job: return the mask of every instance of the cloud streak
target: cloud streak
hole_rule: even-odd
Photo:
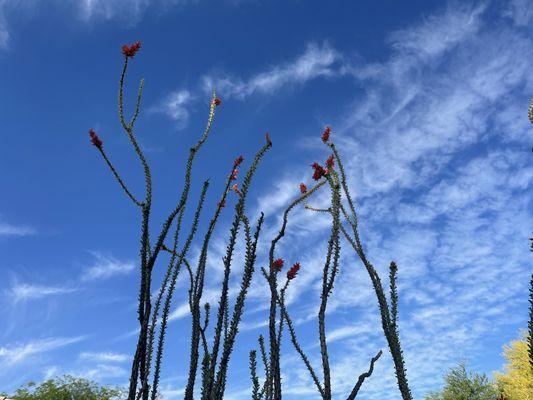
[[[13,301],[17,302],[29,300],[41,299],[46,297],[59,295],[69,293],[76,291],[76,288],[70,288],[55,286],[38,285],[26,283],[17,283],[12,286],[8,292],[8,294]]]
[[[393,259],[399,264],[400,328],[410,380],[417,398],[438,385],[445,370],[463,357],[476,360],[481,351],[486,352],[485,340],[500,342],[510,327],[519,323],[521,309],[525,318],[529,253],[527,240],[532,214],[528,193],[533,183],[533,172],[528,165],[530,146],[528,142],[527,100],[522,103],[516,99],[529,99],[524,89],[533,87],[529,66],[533,63],[533,43],[506,11],[494,22],[486,23],[488,6],[466,5],[446,8],[419,23],[390,34],[391,56],[383,62],[363,64],[349,69],[353,77],[366,88],[364,95],[356,95],[348,110],[336,117],[333,137],[345,158],[345,165],[359,208],[361,234],[371,260],[383,277],[387,276],[386,266]],[[330,334],[336,395],[348,393],[354,382],[354,369],[361,372],[379,348],[386,348],[381,331],[376,302],[365,274],[353,255],[342,259],[342,269],[331,301]],[[308,243],[324,229],[314,215],[296,211],[289,224],[288,235],[294,230],[299,232],[282,251],[288,253],[314,248]],[[390,356],[386,353],[376,366],[375,378],[365,382],[363,397],[370,399],[398,398]],[[298,359],[287,356],[285,370],[289,381],[305,381],[305,371]],[[305,338],[307,317],[316,312],[315,308],[294,304],[289,309],[300,322],[299,332]],[[294,296],[307,304],[316,293],[312,281],[295,289]],[[280,193],[279,188],[292,188],[296,192],[299,179],[276,179],[266,193]],[[306,385],[292,388],[289,398],[304,395],[313,398]],[[267,196],[258,201],[272,211],[279,206]],[[315,344],[310,345],[311,359],[320,362],[313,351]],[[302,263],[302,279],[306,274],[306,264]]]
[[[104,363],[115,362],[120,363],[128,361],[132,358],[130,355],[118,353],[110,352],[83,352],[78,355],[81,360],[86,360],[94,362]]]
[[[114,258],[114,257],[97,252],[92,252],[96,259],[96,262],[91,266],[85,270],[81,277],[81,281],[84,282],[110,278],[117,275],[124,275],[128,274],[134,270],[135,266],[134,262],[121,262]]]
[[[78,336],[76,337],[55,337],[30,341],[24,344],[11,344],[10,346],[0,347],[0,359],[3,365],[12,366],[23,362],[31,357],[50,352],[69,345],[80,342],[86,338],[85,336]]]
[[[183,89],[181,90],[177,90],[169,94],[156,106],[151,107],[149,111],[153,113],[160,113],[165,115],[171,120],[175,121],[177,129],[183,129],[187,125],[189,118],[189,108],[193,102],[194,98],[189,90]]]
[[[289,63],[274,66],[252,76],[245,80],[227,75],[207,75],[202,78],[202,86],[206,92],[210,92],[214,87],[224,97],[233,97],[242,100],[255,94],[264,95],[271,95],[283,88],[302,85],[312,80],[322,77],[332,77],[341,73],[341,55],[327,43],[320,44],[309,43],[304,53]]]
[[[5,222],[0,219],[0,237],[19,236],[25,236],[34,235],[36,232],[34,228],[30,226],[24,225],[15,225]]]

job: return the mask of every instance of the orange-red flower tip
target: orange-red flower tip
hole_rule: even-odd
[[[244,159],[242,155],[241,155],[237,157],[234,162],[234,167],[238,167],[243,161]]]
[[[238,187],[238,185],[236,182],[231,188],[237,195],[241,196],[242,194],[242,193]]]
[[[284,264],[284,260],[281,258],[277,258],[279,259],[274,260],[272,264],[272,269],[276,271],[277,272],[281,271],[282,268]]]
[[[326,170],[319,164],[315,162],[310,166],[314,169],[313,178],[313,179],[317,181],[325,175],[327,174],[327,170]]]
[[[141,43],[142,42],[138,41],[130,45],[126,44],[122,46],[122,51],[123,55],[127,58],[133,58],[138,51],[139,51],[141,47]]]
[[[331,128],[330,126],[326,126],[325,129],[322,134],[322,140],[325,144],[329,139],[329,137],[331,132]]]
[[[334,158],[333,154],[329,156],[326,161],[326,164],[329,169],[333,169],[334,167]]]
[[[101,149],[103,145],[103,143],[102,141],[93,129],[91,128],[89,131],[90,140],[93,145],[98,148]]]
[[[300,268],[301,267],[299,262],[296,262],[287,272],[287,278],[290,280],[294,279],[296,276]]]

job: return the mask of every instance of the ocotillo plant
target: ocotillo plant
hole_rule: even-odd
[[[267,357],[263,337],[259,336],[259,345],[266,379],[261,387],[257,373],[257,354],[255,350],[250,351],[250,364],[253,400],[277,400],[282,398],[280,362],[280,348],[284,323],[287,324],[292,343],[305,365],[321,397],[326,400],[332,399],[331,376],[325,326],[325,318],[328,300],[333,290],[335,279],[339,270],[340,246],[341,233],[361,260],[369,275],[378,301],[384,334],[387,340],[394,364],[399,389],[404,400],[412,399],[406,376],[403,354],[401,348],[397,323],[398,297],[396,283],[397,265],[392,261],[390,265],[390,307],[383,288],[379,275],[366,256],[358,232],[358,221],[354,202],[350,195],[342,161],[334,144],[330,137],[332,128],[326,127],[322,135],[322,140],[333,152],[327,160],[325,168],[316,162],[311,165],[314,170],[313,179],[318,183],[309,190],[304,183],[300,184],[301,195],[288,206],[284,213],[281,228],[278,234],[272,241],[269,254],[270,267],[268,271],[263,267],[262,272],[270,287],[271,297],[269,320],[269,352]],[[300,203],[304,204],[305,208],[311,211],[331,214],[331,236],[329,238],[322,277],[322,289],[320,295],[320,304],[317,317],[323,379],[322,382],[298,340],[295,329],[285,304],[285,294],[291,281],[301,267],[297,262],[287,273],[287,278],[283,286],[278,290],[277,276],[283,266],[284,262],[282,258],[275,259],[275,251],[277,243],[285,234],[289,213]],[[326,210],[307,205],[307,199],[322,186],[327,183],[331,192],[331,205]],[[351,400],[356,397],[365,379],[371,375],[374,369],[374,365],[383,352],[379,351],[371,360],[368,371],[360,375],[347,399]],[[348,232],[343,224],[343,218],[353,232]],[[279,308],[279,321],[276,319]],[[343,202],[344,197],[348,210]],[[338,165],[338,173],[334,166]]]
[[[245,158],[238,156],[229,167],[223,191],[201,241],[199,256],[195,262],[191,261],[189,251],[196,237],[209,186],[208,180],[204,181],[191,224],[185,228],[183,222],[191,188],[193,166],[196,156],[209,137],[217,109],[222,103],[214,91],[211,99],[206,127],[197,142],[190,149],[184,169],[183,187],[175,205],[156,234],[152,236],[152,175],[150,165],[137,141],[135,125],[140,113],[144,80],[140,83],[132,116],[128,121],[124,109],[124,88],[127,68],[141,48],[141,42],[122,46],[124,62],[119,82],[118,103],[119,121],[137,156],[143,170],[144,194],[140,198],[132,191],[108,156],[100,137],[92,128],[89,132],[91,143],[96,147],[124,193],[139,211],[140,223],[138,319],[139,329],[131,370],[127,400],[154,400],[158,397],[169,318],[178,278],[184,268],[189,279],[188,300],[191,317],[190,350],[179,358],[189,361],[189,370],[184,392],[184,399],[223,400],[225,392],[230,359],[236,342],[248,292],[254,274],[260,236],[264,217],[262,213],[253,227],[246,213],[246,204],[253,177],[263,157],[273,145],[267,133],[266,142],[256,153],[240,186],[236,183],[239,170]],[[386,297],[378,274],[367,258],[359,237],[355,207],[348,190],[344,168],[334,143],[330,139],[331,129],[327,127],[321,139],[333,151],[324,167],[317,163],[313,163],[315,185],[308,190],[304,184],[300,185],[300,195],[284,211],[280,231],[271,242],[268,254],[268,266],[261,269],[270,291],[268,350],[263,337],[259,336],[259,345],[266,378],[261,386],[257,372],[257,355],[254,350],[250,354],[253,399],[278,400],[282,399],[282,387],[280,361],[280,347],[284,325],[288,329],[292,343],[305,364],[321,397],[327,400],[332,399],[331,374],[326,334],[326,313],[328,304],[340,266],[341,238],[345,239],[361,260],[369,275],[378,300],[383,328],[393,359],[400,391],[404,400],[411,399],[397,327],[397,314],[396,263],[390,263],[390,300]],[[276,256],[276,245],[284,237],[290,212],[300,204],[313,211],[326,213],[331,216],[331,227],[324,264],[317,322],[321,357],[321,380],[299,343],[296,331],[285,302],[285,294],[301,267],[298,261],[288,270],[284,284],[279,288],[278,277],[285,260]],[[216,226],[232,192],[238,197],[234,210],[225,255],[222,260],[223,274],[216,312],[212,312],[212,306],[202,301],[206,278],[209,249]],[[234,257],[241,227],[243,231],[244,253],[241,282],[234,301],[230,302],[230,282],[236,261]],[[307,202],[311,195],[324,187],[330,187],[331,205],[326,210],[309,206]],[[364,381],[373,373],[374,365],[381,356],[381,350],[371,359],[368,371],[360,375],[347,399],[351,400],[356,397]],[[152,294],[154,268],[161,265],[160,258],[164,252],[169,257],[158,291]],[[350,232],[345,228],[344,223],[348,224]]]
[[[203,240],[201,253],[195,271],[186,257],[196,234],[209,183],[205,180],[188,234],[181,248],[178,248],[183,218],[190,192],[192,167],[197,153],[208,138],[214,119],[216,108],[222,103],[214,92],[210,105],[207,126],[197,143],[190,148],[185,170],[183,188],[176,205],[166,219],[157,236],[155,243],[151,241],[152,179],[150,166],[137,140],[134,129],[140,111],[144,79],[140,83],[132,117],[129,121],[125,118],[123,93],[128,65],[141,48],[141,42],[122,46],[124,62],[119,82],[118,108],[119,120],[139,159],[144,172],[145,192],[142,201],[131,191],[106,153],[101,139],[92,128],[89,132],[91,143],[97,148],[123,191],[140,212],[140,280],[138,312],[139,330],[136,349],[133,357],[128,395],[128,400],[143,399],[156,399],[163,358],[165,338],[170,310],[178,276],[184,264],[190,278],[189,303],[192,317],[190,361],[189,377],[185,397],[193,400],[201,342],[203,352],[202,367],[202,399],[222,399],[224,395],[228,365],[233,349],[243,311],[246,296],[254,271],[258,241],[263,219],[262,215],[253,231],[245,211],[246,198],[253,176],[263,156],[272,144],[267,134],[267,142],[258,152],[250,166],[240,189],[237,184],[231,185],[237,178],[238,168],[243,162],[243,156],[238,156],[229,170],[224,190]],[[209,323],[209,304],[205,304],[205,321],[201,322],[201,303],[210,240],[222,210],[225,206],[228,193],[233,190],[240,197],[236,205],[226,255],[223,260],[224,275],[213,342],[210,350],[205,332]],[[242,282],[236,301],[230,314],[228,292],[233,256],[241,224],[244,228],[246,249]],[[153,303],[151,295],[153,270],[162,250],[171,254],[162,283]],[[171,245],[165,243],[174,223],[174,232]],[[157,335],[157,346],[154,352]]]

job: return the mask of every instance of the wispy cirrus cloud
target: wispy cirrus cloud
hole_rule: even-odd
[[[15,302],[45,298],[46,297],[59,295],[69,293],[75,292],[77,288],[55,286],[51,286],[41,285],[26,283],[15,283],[8,291],[8,297]]]
[[[505,15],[511,18],[516,25],[520,27],[524,27],[528,25],[533,19],[533,10],[529,1],[527,0],[511,0],[506,4],[506,8]]]
[[[107,279],[114,276],[128,274],[134,270],[135,266],[134,262],[122,262],[111,256],[98,252],[91,252],[95,258],[95,262],[84,271],[80,279],[83,282],[91,281],[101,279]]]
[[[151,107],[149,111],[153,113],[158,113],[166,115],[170,119],[174,121],[177,129],[182,129],[187,125],[189,118],[189,108],[193,102],[194,98],[189,90],[183,89],[181,90],[177,90],[168,94],[158,105]]]
[[[0,347],[0,361],[5,366],[10,366],[21,363],[32,357],[58,349],[84,340],[87,336],[78,336],[76,337],[55,337],[43,339],[32,340],[23,344],[19,343],[14,343],[4,347]]]
[[[274,66],[244,79],[222,74],[218,75],[207,75],[202,78],[202,86],[206,92],[210,92],[214,87],[223,97],[234,97],[241,100],[255,94],[269,95],[278,92],[281,88],[302,85],[309,81],[321,77],[331,77],[339,74],[341,70],[341,55],[326,42],[321,44],[309,43],[305,51],[293,61]]]
[[[0,217],[0,237],[19,236],[25,236],[33,235],[37,232],[33,227],[26,225],[16,225],[3,221]]]
[[[303,53],[290,62],[275,65],[245,79],[225,73],[219,73],[204,75],[200,80],[200,86],[205,93],[210,93],[214,88],[223,98],[236,98],[241,100],[254,95],[271,95],[285,88],[301,86],[312,80],[324,77],[333,77],[346,74],[349,70],[343,63],[341,55],[326,42],[321,44],[309,43]],[[157,104],[150,109],[150,111],[163,114],[175,122],[178,129],[183,129],[187,124],[189,118],[190,110],[194,105],[195,99],[189,90],[181,89],[170,93]]]
[[[490,3],[465,3],[457,7],[447,7],[419,23],[390,34],[391,56],[383,62],[362,64],[349,70],[366,87],[365,95],[355,95],[353,103],[334,122],[334,139],[345,156],[345,164],[359,209],[361,233],[371,260],[385,278],[390,260],[396,260],[400,268],[400,327],[410,379],[417,398],[439,384],[446,369],[463,358],[475,360],[481,351],[487,352],[484,340],[501,341],[503,333],[525,320],[529,256],[527,239],[533,212],[528,194],[533,182],[533,173],[529,167],[531,130],[526,117],[528,94],[523,88],[533,88],[529,65],[533,64],[533,44],[518,20],[508,18],[509,8],[497,8],[500,17],[488,24],[486,14]],[[350,391],[358,374],[368,368],[368,360],[381,348],[387,349],[382,337],[375,298],[364,271],[353,256],[342,258],[342,267],[331,302],[330,337],[336,394],[342,395]],[[312,237],[321,237],[322,222],[313,214],[296,211],[289,222],[288,235],[293,229],[299,232],[282,251],[306,252]],[[369,399],[398,398],[390,356],[386,352],[376,367],[375,378],[365,382],[362,395]],[[305,285],[291,288],[300,301],[290,307],[313,363],[320,365],[319,354],[306,336],[308,316],[316,308],[299,306],[317,293],[313,280]],[[286,357],[286,381],[306,381],[306,370],[299,359]],[[298,187],[299,179],[277,179],[269,193],[287,192],[274,189]],[[292,387],[288,395],[315,398],[306,385]],[[258,201],[272,212],[282,206],[275,200],[268,195]],[[316,274],[309,271],[303,262],[300,278]],[[510,7],[521,2],[509,2]]]
[[[82,352],[78,355],[80,359],[85,360],[96,362],[104,363],[115,362],[119,363],[128,361],[131,359],[131,355],[112,352]]]
[[[195,3],[200,0],[78,0],[56,0],[52,1],[34,0],[0,0],[0,50],[4,50],[9,47],[11,35],[10,31],[14,28],[8,21],[12,13],[22,13],[29,18],[42,11],[41,4],[46,4],[47,7],[42,7],[48,12],[52,12],[73,15],[77,19],[87,24],[101,22],[117,20],[129,25],[135,25],[140,21],[148,9],[164,10],[170,7],[177,7]]]
[[[154,1],[150,0],[82,0],[77,2],[79,15],[82,20],[89,21],[102,19],[104,20],[119,19],[135,23],[145,11]]]
[[[125,378],[128,373],[127,369],[119,365],[112,361],[112,363],[98,362],[96,364],[87,366],[86,364],[93,361],[91,360],[84,360],[85,365],[84,367],[68,369],[55,365],[49,366],[45,368],[43,377],[45,380],[54,378],[63,375],[78,377],[94,381],[100,381],[118,378]]]

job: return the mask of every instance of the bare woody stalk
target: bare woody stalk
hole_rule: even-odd
[[[321,187],[323,183],[317,185],[307,193],[304,194],[290,204],[284,212],[282,220],[282,225],[276,237],[272,240],[269,252],[269,269],[267,281],[271,292],[271,300],[269,314],[269,333],[270,355],[268,370],[268,375],[269,379],[266,382],[266,395],[268,400],[275,399],[281,399],[281,375],[279,363],[280,357],[280,352],[279,345],[277,341],[276,325],[277,305],[276,301],[277,293],[277,268],[281,268],[283,264],[282,259],[274,260],[275,251],[277,244],[284,236],[289,214],[297,205],[303,201]],[[280,263],[281,260],[281,265],[275,265]]]
[[[213,92],[213,98],[211,102],[207,124],[204,132],[195,146],[190,149],[188,159],[186,165],[185,182],[180,201],[181,206],[173,246],[171,251],[172,257],[176,257],[175,263],[169,263],[164,280],[157,297],[156,304],[160,304],[162,298],[166,293],[155,361],[155,367],[152,386],[152,392],[151,396],[152,400],[156,398],[163,354],[165,337],[171,303],[173,298],[176,283],[182,266],[186,259],[187,254],[195,235],[199,220],[199,214],[203,205],[201,203],[197,209],[191,230],[180,252],[176,255],[177,247],[177,242],[184,210],[190,189],[191,181],[191,172],[194,160],[197,153],[208,137],[215,115],[215,108],[220,103]],[[151,331],[153,332],[157,323],[158,314],[156,311],[153,316]],[[212,222],[213,228],[220,213],[220,205],[215,213],[215,218]],[[154,337],[151,335],[149,344],[150,346],[150,352],[153,344]],[[168,246],[163,245],[163,249],[169,250]],[[203,203],[203,192],[201,198]]]
[[[128,400],[157,400],[170,311],[180,271],[185,267],[189,278],[188,302],[191,314],[191,343],[189,355],[189,373],[184,396],[186,400],[194,400],[198,370],[201,369],[201,400],[223,400],[230,361],[244,310],[245,302],[255,269],[258,242],[264,218],[262,213],[253,229],[246,214],[246,202],[252,179],[263,157],[273,144],[267,133],[266,143],[256,154],[240,187],[230,184],[237,179],[238,168],[243,161],[242,155],[235,160],[226,180],[224,190],[204,237],[195,270],[188,261],[188,252],[196,235],[209,184],[205,180],[185,241],[181,238],[183,219],[190,192],[192,168],[196,155],[208,138],[220,100],[213,94],[206,127],[196,144],[190,148],[185,170],[183,189],[175,206],[164,221],[153,244],[150,238],[152,201],[152,177],[149,164],[137,140],[134,129],[140,110],[144,81],[141,80],[132,117],[127,121],[124,111],[124,83],[129,62],[140,49],[140,42],[123,46],[124,62],[120,78],[118,98],[119,120],[140,162],[144,177],[144,194],[141,199],[132,192],[104,150],[102,141],[93,129],[89,131],[92,144],[97,148],[124,193],[139,210],[141,219],[140,248],[140,279],[138,311],[139,332],[131,369]],[[397,267],[393,261],[390,265],[390,300],[385,296],[379,275],[367,258],[359,237],[357,215],[348,188],[343,165],[333,142],[329,140],[330,128],[321,137],[334,153],[326,160],[326,170],[317,163],[313,164],[316,185],[309,190],[302,184],[301,195],[289,205],[283,214],[281,228],[271,243],[268,255],[268,268],[261,268],[270,290],[268,354],[263,336],[259,336],[259,347],[265,378],[261,386],[257,370],[257,351],[250,352],[250,365],[253,400],[282,400],[280,350],[285,324],[293,345],[303,361],[322,399],[331,400],[333,391],[326,331],[326,316],[328,303],[339,268],[341,235],[345,238],[362,261],[370,277],[378,300],[383,328],[394,362],[399,388],[404,400],[412,399],[408,385],[397,325],[398,296],[396,283]],[[286,282],[278,290],[278,275],[284,264],[283,258],[275,258],[277,244],[284,237],[290,212],[301,203],[310,210],[331,214],[331,227],[322,275],[322,287],[317,318],[322,376],[317,373],[298,340],[296,330],[285,304],[285,294],[301,266],[297,262],[288,270]],[[204,313],[202,317],[202,301],[210,242],[228,195],[233,190],[239,197],[235,207],[226,252],[223,258],[223,275],[211,343],[208,339],[211,307],[208,303],[203,304]],[[230,303],[230,279],[233,273],[234,255],[241,225],[243,229],[245,247],[241,283],[234,302]],[[160,288],[152,305],[152,273],[161,251],[171,253]],[[306,200],[327,183],[331,192],[331,206],[325,210],[308,206]],[[354,400],[364,381],[372,374],[375,364],[381,355],[381,350],[370,362],[369,370],[360,375],[346,400]],[[170,245],[165,243],[172,228],[173,233]],[[343,224],[343,219],[348,225],[348,231]],[[342,203],[345,196],[347,207]]]
[[[202,364],[202,382],[201,395],[202,399],[221,399],[225,390],[225,382],[229,361],[237,333],[244,306],[245,297],[253,275],[259,234],[263,219],[262,215],[257,224],[252,241],[248,219],[245,214],[245,205],[250,184],[260,162],[266,152],[272,145],[267,136],[267,142],[257,153],[246,175],[240,190],[234,189],[239,195],[239,200],[236,204],[226,254],[223,259],[224,273],[221,290],[221,294],[214,331],[213,342],[211,350],[204,346],[204,354]],[[190,359],[188,380],[185,392],[185,399],[193,399],[199,360],[200,350],[199,346],[202,335],[202,330],[199,324],[200,318],[200,302],[203,291],[208,249],[212,231],[211,225],[202,247],[197,269],[194,278],[191,282],[191,308],[192,318]],[[246,249],[244,270],[240,289],[233,309],[231,323],[229,319],[229,281],[233,256],[239,229],[242,222],[245,228]],[[242,156],[234,162],[234,170],[228,180],[235,179],[236,169],[242,161]],[[221,360],[217,359],[222,348]],[[226,203],[224,197],[219,205]]]
[[[254,158],[254,159],[243,182],[240,195],[240,199],[236,206],[236,219],[237,215],[243,223],[245,230],[245,237],[246,245],[244,273],[242,279],[241,286],[234,305],[232,315],[231,322],[227,319],[229,315],[228,310],[228,287],[231,263],[231,253],[228,252],[224,260],[225,268],[225,272],[219,310],[225,309],[224,317],[227,321],[227,332],[225,335],[221,346],[222,352],[215,379],[215,370],[217,363],[217,354],[219,350],[215,345],[221,342],[216,340],[221,334],[220,329],[215,332],[215,339],[211,356],[209,395],[204,398],[208,399],[222,400],[226,385],[226,377],[230,358],[238,332],[238,328],[243,312],[246,295],[252,279],[257,253],[257,244],[262,223],[264,218],[262,213],[259,219],[253,239],[252,241],[248,219],[245,214],[245,202],[253,176],[260,162],[264,155],[271,147],[272,143],[268,137],[266,143],[259,151]],[[219,313],[219,319],[223,315]],[[217,324],[218,329],[221,324]]]
[[[269,253],[270,267],[269,271],[262,269],[263,274],[269,284],[274,305],[270,310],[269,320],[270,360],[263,362],[266,376],[263,390],[259,389],[256,364],[256,354],[253,350],[250,354],[251,377],[253,387],[252,400],[259,400],[263,398],[270,400],[282,398],[281,388],[280,357],[280,349],[284,322],[286,322],[291,338],[292,343],[302,359],[321,397],[328,400],[332,399],[331,376],[325,326],[325,318],[328,300],[332,292],[336,275],[339,268],[340,246],[340,217],[341,195],[338,177],[331,164],[328,172],[314,163],[316,180],[325,177],[310,190],[303,186],[302,195],[290,204],[284,213],[281,228],[277,236],[273,239]],[[285,294],[291,280],[294,279],[300,267],[298,262],[287,272],[287,280],[278,294],[277,274],[283,264],[282,259],[274,259],[275,249],[278,242],[284,237],[289,215],[296,205],[303,202],[327,182],[331,190],[332,205],[327,211],[332,215],[332,225],[323,272],[321,299],[317,318],[321,353],[323,383],[319,380],[318,375],[298,341],[293,323],[285,305]],[[381,352],[372,359],[369,371],[361,375],[350,395],[349,400],[355,398],[363,382],[373,371],[374,363],[379,359]],[[280,311],[280,322],[275,321],[278,307]],[[260,337],[260,346],[263,338]],[[276,332],[276,322],[278,327]]]
[[[140,259],[140,285],[138,310],[139,332],[135,353],[133,358],[128,395],[128,400],[133,400],[137,397],[147,400],[149,396],[148,375],[149,377],[155,327],[162,297],[170,282],[170,288],[174,284],[181,265],[196,229],[198,216],[204,201],[207,188],[207,181],[204,185],[194,222],[187,241],[179,256],[171,258],[156,304],[155,313],[152,313],[151,294],[152,272],[161,250],[166,248],[164,242],[177,215],[178,221],[174,238],[174,249],[176,248],[182,219],[189,193],[191,171],[194,158],[200,148],[207,138],[214,118],[214,110],[220,101],[213,95],[207,127],[197,144],[190,151],[190,155],[186,167],[184,188],[177,205],[169,214],[160,230],[154,245],[150,242],[150,219],[152,203],[152,182],[151,171],[146,158],[137,141],[134,131],[134,125],[139,115],[144,81],[141,80],[132,117],[127,121],[124,112],[124,102],[123,98],[125,78],[129,61],[133,58],[140,48],[140,41],[129,46],[125,44],[122,49],[124,61],[119,83],[118,105],[120,122],[134,149],[139,159],[144,173],[145,187],[144,200],[139,200],[128,187],[110,160],[103,148],[103,143],[96,133],[90,129],[91,143],[97,147],[121,188],[132,202],[139,207],[141,216]],[[158,352],[154,386],[157,386],[161,356]],[[167,303],[172,296],[170,289],[167,294]],[[159,337],[164,338],[163,326]],[[140,387],[137,393],[137,388],[140,382]]]
[[[378,302],[382,323],[383,331],[388,343],[394,363],[398,386],[403,400],[412,400],[412,395],[408,383],[397,323],[397,307],[398,301],[396,283],[397,265],[392,261],[390,265],[390,296],[391,305],[389,306],[380,278],[376,270],[369,261],[362,246],[358,230],[358,219],[354,204],[350,194],[346,180],[346,176],[341,158],[333,142],[329,140],[329,126],[326,130],[328,135],[323,134],[323,141],[330,147],[333,152],[334,158],[338,166],[340,177],[340,183],[348,204],[349,214],[341,204],[341,211],[352,231],[352,237],[341,224],[341,230],[344,236],[361,260],[371,280]]]
[[[366,257],[359,237],[355,207],[349,192],[343,165],[333,142],[329,140],[331,130],[328,126],[322,136],[323,142],[331,148],[333,153],[326,162],[326,169],[316,163],[312,165],[315,170],[313,178],[321,182],[309,192],[304,184],[299,185],[303,195],[288,207],[284,215],[282,226],[278,235],[272,242],[269,255],[270,271],[263,269],[263,273],[269,284],[271,292],[271,304],[269,318],[270,357],[268,363],[264,360],[265,379],[263,390],[258,389],[256,354],[253,350],[250,354],[251,377],[253,387],[252,400],[261,400],[264,395],[267,400],[281,399],[281,382],[279,366],[280,354],[280,346],[284,321],[286,322],[291,338],[291,342],[302,359],[321,397],[328,400],[332,398],[331,377],[325,327],[325,317],[328,299],[333,289],[335,277],[338,272],[338,265],[340,254],[340,235],[342,234],[361,259],[371,279],[379,304],[383,330],[393,357],[399,388],[404,400],[412,399],[407,380],[397,324],[397,316],[398,298],[396,282],[397,266],[393,261],[390,265],[390,305],[386,297],[378,274]],[[298,340],[294,326],[285,305],[285,292],[289,284],[288,280],[278,294],[275,264],[282,259],[274,260],[274,251],[277,243],[284,235],[289,211],[302,200],[306,208],[313,211],[329,213],[332,217],[332,224],[322,279],[322,290],[318,316],[319,340],[321,355],[323,381],[320,380]],[[309,195],[326,182],[330,185],[331,193],[331,206],[326,209],[312,208],[305,201]],[[381,350],[370,362],[369,370],[360,375],[347,399],[352,400],[356,397],[365,379],[372,374],[375,364],[382,354]],[[341,216],[345,219],[352,231],[353,238],[341,222]],[[342,201],[343,196],[347,199],[349,213]],[[276,316],[278,306],[280,311],[280,321]],[[336,163],[340,169],[338,173],[334,168]],[[276,322],[278,329],[276,338]]]

